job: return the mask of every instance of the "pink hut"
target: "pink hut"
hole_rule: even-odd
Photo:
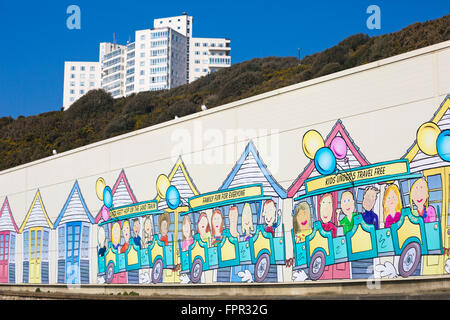
[[[9,205],[8,198],[6,197],[1,208],[0,213],[0,283],[16,283],[15,270],[16,260],[15,262],[16,237],[19,231],[14,219]]]

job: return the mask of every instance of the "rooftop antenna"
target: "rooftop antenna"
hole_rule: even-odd
[[[113,40],[114,48],[116,48],[116,42],[115,35],[115,31],[113,34]]]

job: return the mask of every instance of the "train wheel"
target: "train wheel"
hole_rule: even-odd
[[[160,282],[163,275],[163,264],[161,259],[158,259],[154,264],[152,270],[152,283],[154,283],[155,284]]]
[[[311,280],[318,280],[322,275],[324,271],[325,267],[325,256],[323,252],[322,251],[318,251],[312,256],[309,271],[309,276]]]
[[[202,272],[203,270],[203,266],[202,262],[200,258],[196,258],[193,263],[192,265],[190,277],[192,283],[198,283],[201,279]]]
[[[112,283],[114,276],[114,266],[113,262],[110,262],[107,267],[106,269],[105,278],[106,283],[108,283],[108,284]]]
[[[421,258],[421,249],[418,243],[414,242],[407,245],[403,250],[400,256],[399,265],[399,274],[403,277],[408,277],[413,274],[416,269],[417,268]]]
[[[254,276],[256,282],[263,282],[265,279],[269,271],[270,265],[270,258],[268,254],[267,253],[263,253],[258,259],[255,265],[255,272]]]

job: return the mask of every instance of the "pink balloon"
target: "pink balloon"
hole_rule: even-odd
[[[345,140],[341,137],[335,137],[332,141],[330,147],[330,148],[334,154],[337,159],[344,159],[347,153],[347,146]]]
[[[109,219],[109,209],[105,206],[103,206],[101,211],[102,217],[102,218],[104,221],[108,221]]]

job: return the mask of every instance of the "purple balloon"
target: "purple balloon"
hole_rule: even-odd
[[[105,206],[103,206],[101,211],[102,217],[102,218],[104,221],[108,221],[109,219],[109,209]]]
[[[347,153],[347,146],[345,140],[341,137],[335,137],[332,141],[330,147],[330,148],[337,159],[344,159]]]

